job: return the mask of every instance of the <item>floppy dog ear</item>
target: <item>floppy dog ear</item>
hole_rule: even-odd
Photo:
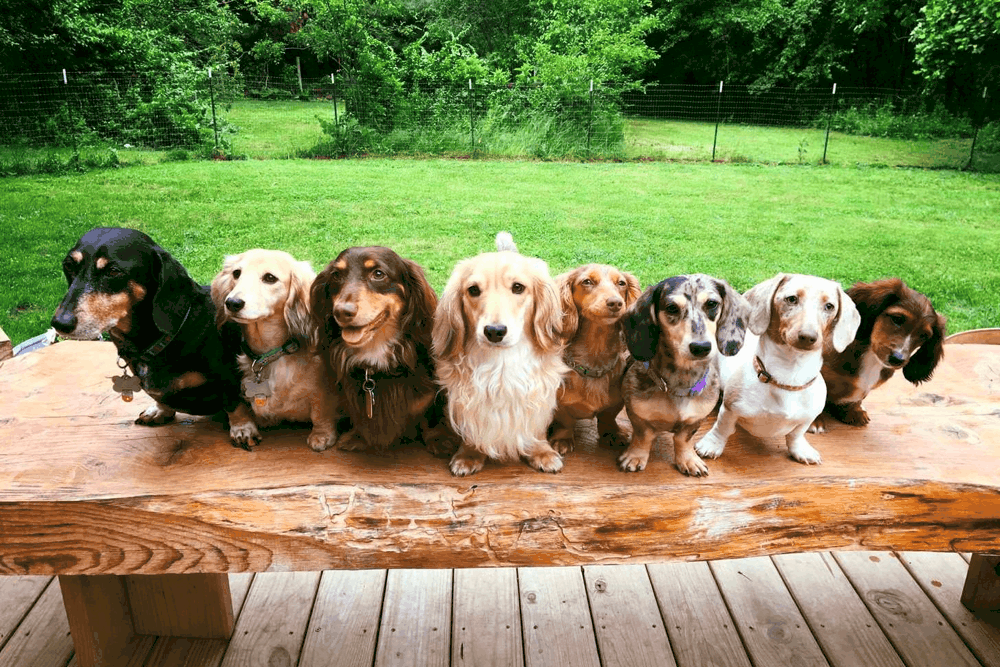
[[[191,289],[192,285],[200,289],[205,289],[194,282],[184,267],[166,251],[155,243],[153,247],[159,263],[156,288],[152,298],[152,318],[157,328],[164,332],[175,333],[184,321],[193,303],[189,295],[198,292]]]
[[[232,277],[232,267],[241,259],[242,255],[226,255],[224,261],[223,267],[220,271],[213,279],[210,288],[212,301],[216,309],[215,325],[220,329],[228,319],[228,315],[225,305],[225,301],[235,284],[235,282]]]
[[[915,385],[930,379],[934,370],[944,355],[944,340],[946,336],[946,318],[938,313],[932,329],[932,335],[911,358],[903,369],[904,378]]]
[[[865,283],[857,283],[847,290],[847,294],[855,304],[861,318],[861,322],[854,339],[865,341],[870,340],[874,324],[878,317],[886,308],[900,300],[904,285],[901,279],[894,278]]]
[[[455,358],[463,352],[468,333],[467,329],[466,320],[462,311],[462,285],[467,268],[467,264],[463,262],[456,266],[445,287],[435,310],[432,331],[432,348],[434,355],[438,358]]]
[[[341,329],[333,317],[332,285],[333,261],[313,280],[310,290],[310,312],[316,335],[317,349],[327,349],[334,340],[341,338]]]
[[[861,323],[861,318],[858,309],[852,299],[838,284],[839,311],[837,320],[834,325],[832,340],[833,347],[837,352],[841,352],[855,340],[856,333]]]
[[[660,334],[660,329],[657,311],[662,289],[664,283],[660,281],[657,285],[648,287],[633,304],[622,319],[625,333],[626,344],[633,357],[641,361],[650,361],[655,354]]]
[[[579,325],[579,312],[573,296],[573,286],[579,275],[579,268],[557,276],[554,280],[558,286],[563,318],[561,326],[563,338],[567,341],[571,340],[575,334]]]
[[[716,336],[719,350],[724,356],[734,356],[739,352],[745,340],[746,324],[750,311],[750,304],[744,297],[724,280],[712,279],[723,296],[722,305],[717,324]]]
[[[317,328],[310,313],[310,290],[315,277],[315,273],[308,261],[294,262],[291,269],[289,291],[284,306],[284,319],[292,337],[305,342],[310,348],[314,348],[317,342]]]
[[[415,262],[401,258],[403,265],[402,279],[407,291],[407,309],[401,320],[400,328],[404,335],[412,335],[419,343],[427,348],[431,346],[431,337],[435,311],[438,303],[437,295],[426,279],[423,269]],[[415,358],[410,365],[415,365]]]
[[[766,331],[770,323],[771,313],[775,293],[789,276],[783,272],[751,288],[743,295],[749,304],[750,312],[748,327],[752,334],[761,335]]]
[[[533,297],[532,334],[537,344],[541,350],[547,353],[555,352],[562,346],[563,340],[562,326],[563,314],[560,297],[555,284],[548,274],[547,266],[540,260],[536,260],[534,268],[537,273],[533,282]]]
[[[625,309],[629,308],[642,294],[642,288],[640,283],[636,276],[626,272],[621,273],[627,282],[625,301]]]

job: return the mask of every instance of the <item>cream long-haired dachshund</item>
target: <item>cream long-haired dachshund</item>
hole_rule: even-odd
[[[461,477],[481,470],[487,458],[503,461],[522,459],[541,472],[559,472],[564,463],[545,437],[556,407],[557,392],[567,367],[562,359],[561,308],[557,288],[544,261],[519,254],[509,233],[497,234],[497,251],[461,261],[450,276],[436,310],[432,338],[439,382],[448,393],[447,411],[451,424],[464,442],[449,463],[452,473]]]
[[[314,451],[323,451],[333,444],[337,436],[337,422],[340,416],[340,402],[333,392],[324,360],[315,354],[316,328],[310,317],[310,290],[315,274],[308,262],[297,261],[288,253],[273,250],[253,249],[237,255],[227,256],[223,268],[212,281],[211,292],[217,311],[217,324],[233,321],[239,325],[243,335],[242,351],[237,360],[243,375],[244,394],[253,411],[256,425],[264,427],[284,421],[313,423],[313,428],[307,442]],[[260,442],[259,430],[252,423],[247,442]]]

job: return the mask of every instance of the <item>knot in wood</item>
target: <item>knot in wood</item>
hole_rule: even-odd
[[[530,604],[536,602],[537,597],[535,592],[529,592],[526,594],[526,598]]]
[[[606,582],[602,579],[598,579],[595,583],[595,590],[598,592],[604,592],[607,590],[607,586]]]

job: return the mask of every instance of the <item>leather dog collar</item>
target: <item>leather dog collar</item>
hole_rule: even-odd
[[[600,378],[607,374],[617,366],[619,360],[616,356],[609,365],[599,368],[589,368],[577,363],[573,360],[565,357],[564,360],[575,372],[582,376],[592,378]]]
[[[259,355],[255,354],[250,348],[245,339],[241,342],[242,351],[253,360],[251,367],[252,371],[259,377],[264,368],[281,356],[295,353],[300,349],[300,345],[298,341],[293,338],[286,341],[283,345],[271,349]]]
[[[119,350],[121,357],[132,363],[148,363],[154,357],[162,352],[174,339],[180,331],[186,322],[191,312],[191,307],[189,307],[179,326],[172,332],[167,332],[150,346],[140,353],[134,353],[134,350]],[[130,343],[128,347],[132,347]]]
[[[702,376],[695,385],[687,389],[682,389],[678,391],[671,392],[664,379],[659,374],[652,370],[648,361],[642,361],[644,368],[655,376],[659,381],[664,391],[679,397],[687,397],[699,395],[707,386],[707,382],[711,367],[708,367]]]
[[[811,385],[815,380],[817,376],[813,378],[808,382],[800,386],[794,386],[782,384],[776,381],[765,369],[763,363],[758,356],[754,357],[753,365],[759,381],[766,384],[770,384],[778,388],[790,391],[800,391],[805,389]]]

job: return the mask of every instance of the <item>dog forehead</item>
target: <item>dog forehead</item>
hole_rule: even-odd
[[[243,272],[270,273],[282,276],[289,275],[294,260],[287,252],[275,250],[253,249],[245,252],[237,258],[234,268],[240,268]]]
[[[830,301],[836,302],[839,284],[826,278],[801,274],[793,274],[775,291],[775,300],[779,301],[791,295],[797,296],[801,302],[812,300],[817,300],[824,303]]]

